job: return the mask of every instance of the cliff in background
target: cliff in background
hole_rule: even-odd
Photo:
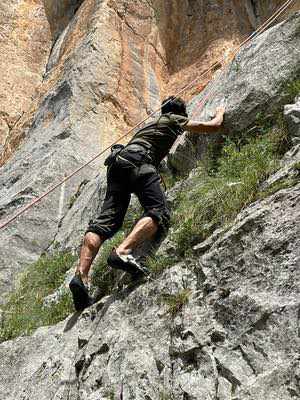
[[[34,115],[48,93],[63,79],[62,74],[77,67],[78,59],[82,60],[84,52],[89,50],[89,57],[94,62],[80,66],[85,74],[92,74],[91,83],[96,86],[96,97],[101,83],[111,88],[104,96],[107,103],[106,115],[110,116],[114,135],[139,121],[139,117],[157,107],[159,98],[165,94],[177,91],[216,61],[230,53],[238,43],[268,18],[281,3],[277,0],[267,2],[253,1],[167,1],[154,0],[132,1],[97,1],[93,0],[35,1],[24,0],[20,2],[4,2],[1,6],[0,13],[2,20],[0,35],[1,44],[5,55],[2,59],[0,71],[3,76],[0,101],[1,125],[2,165],[11,156],[32,127]],[[85,113],[94,101],[92,93],[85,91],[83,95],[85,101],[80,101]],[[190,95],[202,89],[212,76],[208,76],[189,91]],[[106,132],[104,124],[97,121],[101,142],[111,132]],[[103,80],[97,66],[102,65],[106,68],[111,67]],[[300,6],[297,0],[285,15]],[[88,37],[93,44],[89,48]]]
[[[4,143],[10,138],[10,133],[19,120],[28,109],[33,98],[37,95],[51,46],[51,39],[49,25],[46,18],[45,11],[40,2],[34,2],[33,1],[2,1],[0,5],[0,46],[1,50],[0,71],[1,78],[0,89],[0,152],[2,152]]]
[[[194,140],[185,135],[173,150],[168,165],[176,171],[190,176],[177,182],[167,195],[176,217],[186,229],[186,236],[175,239],[177,226],[173,226],[157,257],[159,273],[140,285],[118,287],[81,315],[75,314],[54,326],[39,328],[33,335],[6,341],[0,345],[0,396],[10,399],[151,400],[278,400],[293,400],[300,396],[299,331],[299,225],[300,101],[295,96],[300,91],[300,23],[299,2],[295,3],[288,19],[272,28],[245,46],[225,68],[207,77],[186,93],[190,112],[197,118],[209,118],[223,98],[226,102],[225,134],[240,138],[239,147],[256,131],[258,139],[272,133],[270,144],[280,135],[282,120],[289,132],[289,151],[281,155],[281,161],[258,179],[257,194],[242,203],[234,218],[224,225],[210,221],[195,227],[188,217],[200,201],[201,189],[207,184],[198,163],[213,143],[204,138]],[[31,88],[20,93],[26,106],[8,110],[9,100],[0,104],[7,114],[25,113],[5,134],[0,181],[0,218],[4,220],[60,179],[86,161],[159,105],[161,97],[179,89],[221,57],[230,59],[233,47],[271,14],[280,1],[203,1],[68,1],[53,2],[20,2],[9,10],[19,17],[30,3],[38,19],[37,25],[29,24],[31,31],[43,25],[42,34],[34,37],[45,44],[34,75],[28,73]],[[100,208],[105,189],[103,163],[100,159],[7,228],[0,232],[0,301],[4,302],[20,272],[43,253],[57,248],[77,251],[87,223]],[[228,187],[242,187],[244,183],[237,176],[211,192],[215,198],[199,205],[199,211],[227,201]],[[17,66],[31,52],[17,43],[18,52],[8,48]],[[200,113],[199,104],[212,89],[215,94]],[[258,145],[259,163],[263,162],[267,143]],[[192,200],[184,211],[180,201],[190,195]],[[65,283],[52,295],[58,303]],[[246,173],[253,168],[250,155]],[[34,70],[30,62],[23,71]],[[239,191],[230,200],[236,202]]]

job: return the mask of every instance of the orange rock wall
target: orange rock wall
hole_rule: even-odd
[[[106,146],[158,107],[162,97],[176,92],[196,78],[217,60],[225,57],[281,4],[281,0],[264,1],[212,0],[87,0],[44,0],[44,9],[41,0],[26,0],[9,2],[5,0],[0,6],[0,17],[6,24],[0,26],[1,47],[6,55],[0,62],[0,71],[4,77],[0,89],[0,141],[6,139],[0,164],[7,160],[23,140],[44,97],[69,70],[79,70],[82,57],[90,58],[89,85],[80,82],[80,72],[75,76],[82,91],[80,100],[76,99],[72,107],[71,124],[80,124],[84,127],[92,124],[88,119],[93,111],[92,119],[93,129],[97,126],[101,140],[101,148]],[[182,96],[187,100],[204,88],[213,75],[212,73],[199,80]],[[95,113],[92,98],[96,92],[99,104]],[[50,58],[48,59],[50,44],[50,31],[54,41]],[[84,54],[90,39],[92,48],[89,55]],[[293,10],[300,8],[300,0],[294,3]],[[41,85],[41,76],[46,67],[47,72]],[[13,30],[8,22],[8,14],[13,22]]]
[[[36,92],[42,80],[42,77],[48,57],[51,45],[49,25],[48,25],[43,5],[42,0],[1,0],[0,5],[0,47],[1,51],[0,64],[0,148],[4,143],[17,120],[28,110],[32,97],[36,95]]]

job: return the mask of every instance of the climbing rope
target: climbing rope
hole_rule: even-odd
[[[55,190],[76,175],[82,170],[96,160],[113,146],[126,137],[155,114],[161,110],[158,108],[129,130],[123,135],[87,162],[75,170],[49,189],[43,194],[32,201],[13,216],[6,221],[1,223],[0,230],[5,228],[28,210],[38,203]],[[288,0],[265,22],[255,31],[239,45],[235,51],[233,58],[234,58],[242,46],[243,46],[263,32],[277,19],[282,15],[295,0]],[[220,64],[223,65],[226,61],[224,56],[220,61],[213,63],[211,67],[198,76],[174,95],[179,96],[192,86],[199,80],[215,70]],[[201,109],[203,108],[205,104],[213,95],[211,92],[211,96],[206,96],[205,100],[200,103]]]

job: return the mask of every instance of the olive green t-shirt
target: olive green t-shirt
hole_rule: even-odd
[[[175,141],[184,131],[184,126],[188,123],[188,118],[184,116],[169,113],[167,114],[163,114],[157,119],[138,130],[129,143],[142,144],[144,143],[150,146],[150,154],[154,165],[158,166],[162,159],[167,155]]]

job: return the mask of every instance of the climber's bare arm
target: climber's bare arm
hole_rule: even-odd
[[[218,107],[216,110],[216,114],[214,118],[210,121],[206,122],[200,121],[194,121],[190,120],[185,126],[185,130],[186,130],[192,133],[199,133],[201,134],[218,132],[222,126],[224,117],[225,109],[222,107]]]

